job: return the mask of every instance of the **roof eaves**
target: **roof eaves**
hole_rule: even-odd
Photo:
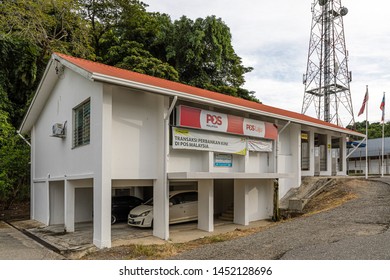
[[[103,82],[131,88],[143,91],[145,91],[171,96],[177,96],[184,99],[198,102],[211,103],[215,106],[227,107],[238,110],[246,112],[278,119],[283,119],[283,120],[301,124],[333,131],[338,132],[345,134],[349,134],[361,137],[364,137],[364,135],[354,131],[345,129],[312,122],[287,116],[251,108],[226,102],[220,101],[215,99],[203,97],[195,95],[164,88],[143,83],[136,82],[129,80],[106,75],[98,73],[92,73],[90,78],[95,81]]]
[[[60,63],[65,67],[66,67],[79,74],[85,78],[89,80],[92,80],[91,76],[94,74],[87,70],[86,70],[79,65],[76,65],[71,62],[65,58],[62,57],[56,53],[53,53],[52,58],[52,60],[58,61]]]
[[[26,134],[31,130],[32,124],[35,120],[31,120],[31,114],[35,113],[36,104],[39,103],[44,103],[45,101],[45,95],[44,93],[42,97],[42,92],[44,91],[44,87],[45,85],[51,70],[52,70],[53,64],[53,59],[50,59],[40,82],[35,92],[34,96],[24,117],[19,127],[18,132],[23,133],[21,134]]]

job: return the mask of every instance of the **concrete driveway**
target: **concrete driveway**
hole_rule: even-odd
[[[357,195],[356,199],[351,200],[336,208],[313,215],[305,216],[287,221],[263,231],[252,235],[230,241],[207,245],[175,256],[171,259],[209,260],[214,259],[249,259],[256,260],[265,259],[270,260],[274,259],[291,260],[390,260],[390,177],[382,178],[367,180],[362,179],[356,180],[347,180],[338,187],[352,191]]]
[[[29,240],[35,244],[33,240],[37,240],[46,247],[59,254],[64,258],[69,259],[77,259],[87,253],[98,249],[92,244],[93,235],[91,222],[83,223],[77,223],[75,226],[75,232],[69,233],[64,232],[64,225],[59,225],[45,226],[44,224],[31,220],[26,220],[22,221],[16,221],[10,222],[12,226],[4,223],[4,227],[8,227],[9,237],[8,245],[13,243],[12,237],[19,236],[24,239],[24,243],[27,245]],[[263,220],[254,222],[247,226],[238,225],[227,221],[215,220],[214,224],[215,228],[214,232],[207,232],[197,229],[197,222],[184,223],[170,226],[170,238],[169,242],[178,243],[186,242],[204,237],[232,231],[238,229],[266,226],[272,222]],[[152,229],[146,228],[129,227],[126,223],[118,223],[111,226],[112,243],[112,247],[124,245],[137,244],[147,245],[152,244],[163,244],[168,242],[153,236]],[[8,259],[25,259],[22,251],[13,251]],[[12,245],[10,245],[10,250],[12,250]]]
[[[64,259],[64,257],[43,246],[37,242],[27,236],[8,224],[0,220],[0,260],[55,260]]]

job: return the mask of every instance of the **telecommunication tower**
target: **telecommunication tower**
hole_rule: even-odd
[[[348,53],[346,49],[343,18],[348,13],[348,9],[341,5],[341,0],[315,0],[312,4],[312,21],[306,74],[303,77],[303,82],[305,86],[302,110],[302,114],[306,114],[310,112],[315,112],[317,118],[341,126],[354,125],[354,118],[350,87],[350,83],[352,79],[352,75],[348,68]]]

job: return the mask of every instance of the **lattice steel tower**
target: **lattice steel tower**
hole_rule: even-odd
[[[350,84],[352,76],[348,69],[348,53],[346,49],[343,20],[343,18],[348,12],[347,8],[343,7],[340,0],[314,0],[312,7],[312,20],[310,41],[306,74],[302,77],[305,88],[302,109],[302,114],[315,113],[317,118],[341,126],[354,125],[354,118],[350,88]]]

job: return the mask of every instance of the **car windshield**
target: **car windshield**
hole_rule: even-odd
[[[153,206],[153,198],[152,198],[148,200],[143,204],[146,205]]]

